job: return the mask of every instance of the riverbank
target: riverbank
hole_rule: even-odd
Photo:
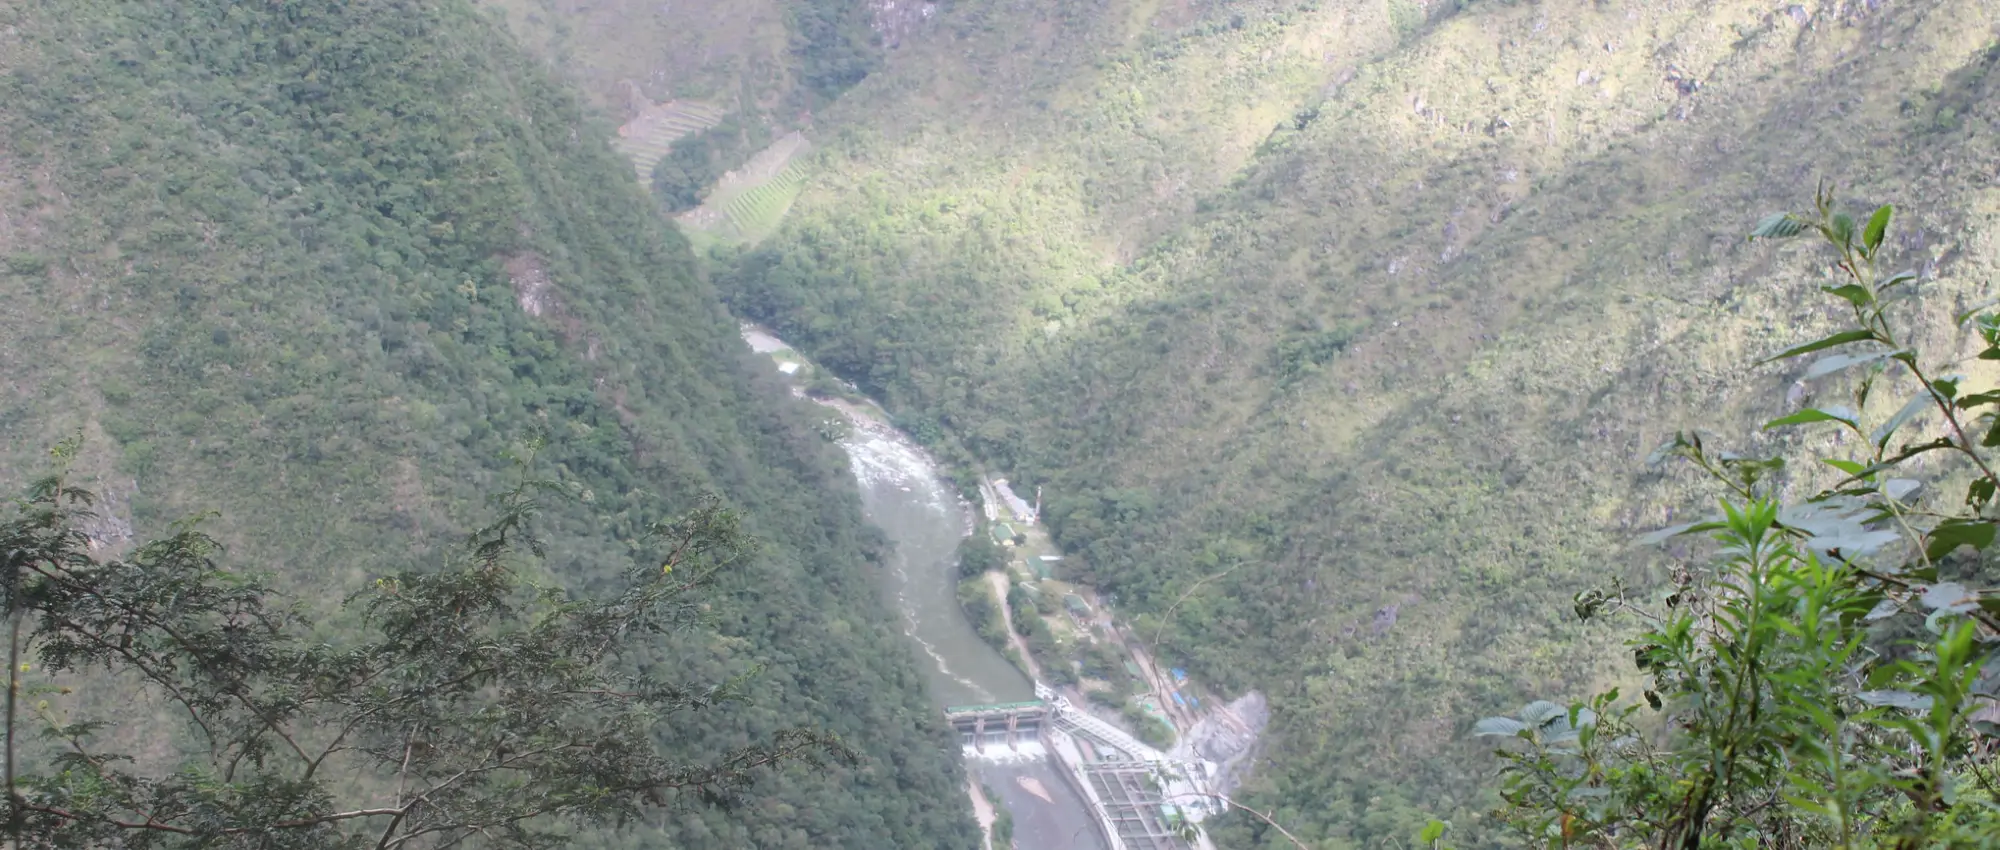
[[[994,828],[997,821],[997,812],[980,787],[978,781],[974,776],[967,775],[967,789],[975,819],[981,829],[983,850],[994,850]]]
[[[1235,741],[1254,742],[1262,725],[1212,719],[1225,701],[1200,690],[1179,671],[1163,672],[1111,611],[1113,600],[1065,579],[1078,573],[1039,522],[1040,492],[1031,503],[1001,481],[979,474],[976,507],[956,486],[948,487],[934,458],[894,427],[887,412],[827,375],[766,330],[746,325],[743,336],[754,350],[771,358],[797,393],[841,415],[820,432],[848,450],[869,519],[895,544],[882,572],[883,592],[904,619],[904,632],[932,662],[933,691],[944,705],[996,704],[1029,699],[1032,683],[1048,682],[1098,740],[1140,740],[1146,756],[1121,743],[1126,757],[1085,746],[1072,764],[1051,764],[1038,742],[1023,749],[967,748],[968,765],[981,781],[968,785],[968,801],[993,845],[989,817],[1006,822],[991,794],[1013,815],[1014,850],[1087,850],[1104,815],[1083,801],[1093,790],[1083,773],[1134,759],[1166,765],[1171,751],[1175,775],[1185,774],[1184,791],[1198,791],[1219,765],[1201,739],[1212,730],[1227,730]],[[1197,822],[1205,811],[1203,792],[1181,794],[1185,801],[1163,801],[1161,789],[1113,784],[1101,790],[1114,795],[1125,822],[1151,821],[1155,836],[1178,817]],[[959,584],[957,553],[968,534],[988,535],[1005,554],[1003,567]],[[991,596],[1000,633],[986,643],[960,608],[961,589]],[[970,491],[974,470],[958,470]],[[1239,771],[1248,759],[1230,759]]]
[[[1228,765],[1227,774],[1240,777],[1255,759],[1252,751],[1268,718],[1260,693],[1226,696],[1209,691],[1180,671],[1157,661],[1148,649],[1149,636],[1137,635],[1113,613],[1113,601],[1089,586],[1062,580],[1077,564],[1058,547],[1023,499],[994,498],[998,487],[982,486],[984,527],[1008,552],[1006,568],[984,576],[1005,615],[1007,645],[1034,680],[1049,683],[1078,707],[1179,758]],[[1022,595],[1008,592],[1016,585],[1027,589],[1038,604],[1035,611],[1019,611],[1013,600]]]
[[[1030,679],[1038,682],[1045,680],[1027,644],[1014,624],[1015,616],[1009,599],[1010,577],[999,571],[985,573],[985,578],[996,600],[1008,640],[1008,645],[1019,659]]]
[[[892,425],[890,416],[849,387],[824,374],[778,338],[753,327],[745,327],[745,341],[774,364],[795,395],[809,397],[829,413],[818,433],[839,445],[848,456],[866,519],[881,531],[887,543],[873,579],[917,655],[940,714],[945,706],[1018,702],[1035,699],[1032,681],[977,633],[959,608],[957,556],[961,543],[976,527],[977,510],[942,473],[936,458]],[[1058,766],[1048,760],[1038,742],[1018,747],[970,748],[964,757],[968,775],[982,792],[978,800],[968,785],[966,813],[979,822],[990,809],[993,850],[1104,850],[1091,809],[1064,781]]]

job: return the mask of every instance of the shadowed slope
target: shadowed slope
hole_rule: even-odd
[[[1162,651],[1204,679],[1271,693],[1278,741],[1244,798],[1310,840],[1369,842],[1410,836],[1427,810],[1477,832],[1473,779],[1488,768],[1481,748],[1459,742],[1471,718],[1621,674],[1600,641],[1565,616],[1571,593],[1614,578],[1645,584],[1651,557],[1626,553],[1625,540],[1705,501],[1693,482],[1646,473],[1641,460],[1672,426],[1701,422],[1746,443],[1758,418],[1781,410],[1793,372],[1734,366],[1807,337],[1824,315],[1796,293],[1817,275],[1809,260],[1740,243],[1748,222],[1829,173],[1852,175],[1844,193],[1924,211],[1895,235],[1906,263],[1935,270],[1932,289],[1971,301],[1994,264],[1993,198],[1980,181],[2000,156],[1986,89],[1996,7],[1954,0],[1888,8],[1836,2],[1777,12],[1745,3],[1478,5],[1420,27],[1362,4],[1320,4],[1209,33],[1115,40],[1061,84],[988,73],[995,93],[957,109],[927,82],[874,80],[855,92],[963,115],[965,130],[900,117],[854,135],[778,237],[739,264],[730,297],[830,364],[886,395],[913,427],[957,440],[1050,492],[1046,517],[1091,577],[1141,613],[1162,607],[1203,576],[1251,562],[1177,610]],[[1316,31],[1351,50],[1383,48],[1379,60],[1324,70],[1333,93],[1301,98],[1227,187],[1148,201],[1130,189],[1151,174],[1194,174],[1226,158],[1083,156],[1188,109],[1220,122],[1218,107],[1195,97],[1159,104],[1106,82],[1141,66],[1139,90],[1197,68],[1207,38],[1223,57],[1272,56]],[[1124,228],[1124,209],[1185,199],[1167,228]],[[978,141],[1012,120],[1042,130],[1012,149]],[[1034,93],[1056,104],[1079,92],[1062,119],[1033,118]],[[1150,233],[1146,250],[1102,251],[1112,235]],[[1127,66],[1119,49],[1161,59]]]

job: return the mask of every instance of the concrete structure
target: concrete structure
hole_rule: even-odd
[[[960,734],[963,742],[977,752],[984,753],[990,744],[1013,749],[1025,741],[1041,741],[1048,711],[1047,705],[1039,700],[1019,703],[946,707],[946,717]]]
[[[1037,682],[1036,693],[1040,700],[1020,703],[947,707],[946,715],[972,753],[986,754],[990,747],[1020,751],[1022,743],[1035,742],[1056,759],[1065,778],[1093,810],[1101,835],[1111,850],[1185,850],[1210,846],[1197,824],[1215,810],[1206,780],[1211,772],[1207,764],[1181,761],[1144,743],[1111,724],[1078,709],[1046,686]],[[1193,841],[1183,836],[1192,831]]]
[[[990,482],[990,487],[1003,501],[1015,519],[1031,526],[1036,524],[1038,517],[1036,509],[1014,493],[1006,479],[995,479]]]

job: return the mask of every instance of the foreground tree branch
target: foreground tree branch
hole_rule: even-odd
[[[542,549],[532,530],[536,494],[561,489],[530,480],[494,500],[500,515],[440,568],[387,575],[348,603],[368,633],[337,647],[306,639],[311,624],[260,580],[221,568],[216,543],[191,526],[120,559],[99,560],[78,528],[89,516],[90,493],[67,487],[60,473],[36,483],[0,525],[10,646],[5,777],[8,846],[25,850],[137,846],[191,850],[255,837],[257,847],[282,849],[450,846],[477,834],[488,847],[559,847],[568,840],[553,825],[626,822],[652,809],[685,803],[726,804],[772,767],[854,758],[836,738],[810,730],[788,730],[704,762],[670,757],[660,721],[686,711],[723,710],[738,699],[736,683],[700,686],[656,681],[622,655],[638,641],[699,625],[699,594],[715,576],[751,555],[755,545],[718,501],[707,498],[685,515],[650,527],[665,557],[639,557],[616,596],[594,600],[527,584],[518,574]],[[209,743],[205,759],[151,769],[89,745],[108,721],[90,718],[60,725],[47,711],[35,723],[67,750],[40,752],[29,771],[14,757],[26,730],[15,704],[29,657],[49,673],[131,672],[184,713],[186,724]],[[323,776],[333,764],[394,805],[344,805]]]
[[[1909,341],[1924,335],[1898,327],[1920,281],[1917,272],[1878,273],[1895,209],[1883,204],[1862,220],[1841,210],[1823,185],[1810,212],[1773,214],[1757,224],[1753,239],[1817,235],[1837,256],[1837,274],[1818,287],[1851,317],[1843,328],[1772,356],[1766,364],[1814,355],[1802,378],[1849,391],[1850,405],[1811,406],[1770,420],[1764,429],[1821,428],[1841,430],[1840,452],[1798,472],[1782,457],[1752,457],[1716,451],[1698,434],[1682,433],[1655,456],[1685,458],[1729,490],[1717,516],[1651,534],[1653,543],[1684,535],[1706,535],[1716,544],[1708,564],[1687,566],[1653,599],[1627,601],[1620,590],[1578,593],[1575,610],[1583,620],[1640,612],[1644,627],[1629,637],[1640,699],[1611,690],[1565,705],[1538,699],[1509,716],[1481,719],[1472,732],[1500,740],[1502,816],[1526,841],[1547,846],[1699,850],[1706,847],[1755,846],[1778,850],[2000,846],[2000,806],[1985,770],[2000,729],[1990,718],[2000,699],[2000,591],[1991,590],[1991,557],[2000,523],[1991,517],[2000,484],[1986,453],[2000,446],[2000,390],[1933,366]],[[1977,333],[1980,361],[2000,360],[2000,313],[1983,313],[1992,301],[1955,317]],[[1827,488],[1801,499],[1792,492],[1829,480]]]

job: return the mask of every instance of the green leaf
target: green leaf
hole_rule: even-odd
[[[1678,456],[1693,456],[1700,452],[1699,436],[1689,432],[1677,432],[1672,439],[1662,443],[1649,454],[1645,462],[1648,467],[1658,467],[1670,458]]]
[[[1418,839],[1421,844],[1433,844],[1440,840],[1445,833],[1446,825],[1442,820],[1432,819],[1421,830]]]
[[[1863,617],[1864,621],[1873,622],[1888,618],[1895,615],[1901,611],[1899,604],[1893,599],[1883,598]]]
[[[1866,468],[1862,472],[1869,474],[1891,468],[1910,458],[1929,452],[1955,448],[1954,444],[1947,438],[1940,437],[1928,442],[1917,444],[1907,444],[1901,447],[1898,454]]]
[[[1919,413],[1928,408],[1935,403],[1935,399],[1928,393],[1921,392],[1912,398],[1888,420],[1874,430],[1870,435],[1871,441],[1879,448],[1883,448],[1896,431]]]
[[[1721,458],[1721,465],[1747,486],[1753,486],[1766,477],[1781,472],[1786,464],[1782,457],[1763,458],[1728,455]]]
[[[1764,430],[1784,426],[1830,421],[1837,421],[1859,431],[1854,412],[1846,408],[1837,406],[1824,409],[1809,408],[1790,415],[1769,421],[1762,426]]]
[[[1876,665],[1867,671],[1864,680],[1864,690],[1879,690],[1888,689],[1900,679],[1903,671],[1896,665]]]
[[[1880,707],[1888,707],[1909,710],[1929,710],[1932,705],[1932,697],[1901,690],[1873,690],[1856,693],[1856,698],[1867,704]]]
[[[1920,277],[1916,271],[1903,271],[1895,274],[1877,285],[1876,290],[1878,294],[1885,293],[1899,286],[1916,281]]]
[[[1864,230],[1863,242],[1868,251],[1872,254],[1882,243],[1885,237],[1887,229],[1893,214],[1893,206],[1886,204],[1878,208],[1871,217]]]
[[[1842,298],[1857,307],[1864,307],[1874,301],[1874,294],[1866,288],[1857,284],[1848,284],[1836,287],[1821,287],[1822,291]]]
[[[1867,340],[1877,339],[1875,332],[1867,329],[1858,329],[1839,333],[1802,345],[1787,350],[1758,362],[1766,363],[1789,358],[1802,354],[1825,349],[1840,345]]]
[[[1981,509],[1993,500],[1996,494],[1996,485],[1991,479],[1983,478],[1977,478],[1968,485],[1966,503],[1976,509]]]
[[[1990,448],[1995,447],[2000,447],[2000,417],[1996,417],[1985,436],[1981,439],[1981,446]]]
[[[1472,735],[1482,737],[1494,736],[1505,737],[1515,736],[1529,728],[1527,724],[1513,718],[1501,716],[1483,718],[1475,724]]]
[[[1803,380],[1812,380],[1853,366],[1883,360],[1897,353],[1894,349],[1863,354],[1834,354],[1828,355],[1814,362],[1803,375]]]
[[[1804,229],[1805,223],[1804,219],[1789,213],[1773,213],[1759,220],[1750,235],[1750,239],[1767,238],[1787,238],[1798,235]]]
[[[1829,237],[1837,244],[1841,246],[1852,246],[1855,233],[1855,222],[1851,215],[1842,212],[1834,214],[1829,226]]]
[[[1892,531],[1847,530],[1831,534],[1809,536],[1804,543],[1807,547],[1816,551],[1830,553],[1838,552],[1843,559],[1850,559],[1871,553],[1900,539],[1900,535]]]
[[[1956,400],[1956,406],[1962,410],[1968,410],[1974,407],[2000,403],[2000,391],[1990,391],[1968,395]]]
[[[1703,521],[1681,524],[1660,529],[1640,537],[1637,542],[1642,545],[1656,545],[1674,537],[1690,533],[1695,533],[1716,530],[1722,528],[1725,524],[1712,519]]]
[[[1938,560],[1961,546],[1970,546],[1977,550],[1987,549],[1994,543],[1997,528],[1993,522],[1953,519],[1940,524],[1928,534],[1925,555],[1929,560]]]
[[[1573,610],[1581,620],[1587,621],[1596,615],[1606,605],[1618,601],[1618,596],[1608,595],[1598,589],[1590,589],[1573,594]]]
[[[1877,508],[1861,500],[1849,498],[1833,498],[1777,508],[1779,522],[1784,526],[1803,533],[1806,537],[1804,544],[1812,550],[1831,553],[1837,550],[1842,558],[1850,558],[1868,553],[1901,539],[1895,532],[1868,529]]]
[[[1940,582],[1929,587],[1921,597],[1921,601],[1926,607],[1957,612],[1970,611],[1978,606],[1978,598],[1962,585],[1955,582]]]
[[[1851,461],[1830,458],[1821,460],[1822,462],[1839,470],[1846,473],[1852,477],[1860,477],[1867,474],[1867,467],[1860,463]]]
[[[1955,315],[1955,324],[1962,326],[1981,311],[2000,303],[2000,296],[1994,296],[1985,299],[1960,312]],[[1890,280],[1892,281],[1906,276],[1912,279],[1916,278],[1916,272],[1903,272]]]
[[[1536,700],[1523,707],[1519,714],[1522,721],[1534,727],[1544,726],[1554,719],[1565,716],[1567,712],[1565,708],[1555,703],[1544,700]]]

